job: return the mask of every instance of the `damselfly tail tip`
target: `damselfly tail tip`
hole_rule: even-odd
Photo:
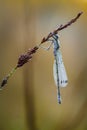
[[[61,104],[61,101],[58,101],[59,104]]]
[[[61,104],[61,98],[58,94],[58,103]]]

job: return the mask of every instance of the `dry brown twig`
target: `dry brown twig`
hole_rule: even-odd
[[[72,24],[72,23],[76,22],[77,19],[81,16],[83,12],[81,12],[77,14],[77,16],[64,25],[60,25],[60,27],[53,31],[54,32],[49,33],[47,37],[45,37],[42,39],[40,44],[36,46],[31,49],[28,50],[27,53],[20,55],[19,60],[18,58],[18,62],[15,68],[13,68],[13,69],[2,81],[0,86],[1,90],[5,84],[7,84],[8,79],[10,78],[17,69],[18,68],[22,66],[26,63],[29,62],[30,59],[32,59],[33,54],[36,53],[39,48],[44,42],[48,41],[48,39],[52,37],[52,36],[56,34],[60,31],[66,28]]]

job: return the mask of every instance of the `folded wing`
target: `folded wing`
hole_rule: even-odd
[[[56,54],[53,67],[53,71],[54,79],[56,86],[63,87],[65,87],[68,83],[68,81],[66,71],[63,63],[62,56],[60,51],[59,49],[56,53]]]

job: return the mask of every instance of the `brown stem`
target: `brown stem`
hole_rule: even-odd
[[[72,19],[67,23],[64,25],[60,25],[60,27],[55,30],[47,35],[47,37],[44,37],[39,45],[32,48],[33,49],[28,50],[28,52],[24,54],[20,55],[20,57],[18,59],[17,67],[15,68],[18,68],[22,66],[26,63],[31,59],[32,59],[33,54],[36,53],[39,48],[40,45],[47,41],[48,41],[48,39],[52,37],[52,36],[56,34],[60,31],[66,28],[72,24],[72,23],[76,22],[76,21],[83,13],[84,12],[79,12],[81,13],[78,13],[76,17]],[[8,79],[6,76],[4,81],[3,79],[0,86],[0,89],[2,87],[7,83]]]
[[[30,49],[26,54],[22,54],[19,58],[18,60],[17,67],[21,67],[22,66],[26,63],[31,59],[33,54],[36,53],[36,52],[39,48],[40,45],[47,41],[48,41],[49,38],[58,33],[58,31],[62,31],[61,30],[66,28],[72,24],[72,23],[76,22],[77,19],[81,16],[83,12],[79,12],[81,13],[78,13],[78,15],[67,23],[68,24],[63,25],[59,25],[61,26],[52,32],[51,33],[50,32],[46,38],[44,37],[39,45],[34,47],[35,48]]]
[[[45,42],[51,37],[55,34],[56,34],[60,31],[66,28],[72,24],[72,23],[76,22],[76,21],[83,13],[84,12],[79,12],[81,13],[78,13],[76,17],[72,19],[67,23],[64,25],[60,25],[60,27],[53,31],[54,32],[49,33],[47,37],[46,38],[44,37],[41,42],[41,44]]]

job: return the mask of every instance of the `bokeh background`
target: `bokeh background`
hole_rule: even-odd
[[[21,68],[17,70],[17,72],[10,78],[8,83],[4,89],[0,93],[0,130],[61,130],[87,130],[87,0],[28,0],[4,0],[0,2],[0,81],[7,74],[8,74],[11,69],[17,64],[18,57],[29,49],[40,43],[42,38],[62,24],[66,23],[78,14],[78,12],[83,11],[83,14],[77,22],[73,24],[69,27],[63,30],[58,34],[60,34],[61,48],[64,62],[67,72],[69,82],[66,88],[61,88],[62,102],[61,106],[57,102],[57,94],[55,85],[53,77],[53,59],[54,61],[53,53],[53,49],[50,49],[48,52],[41,49],[33,56],[32,60]]]

